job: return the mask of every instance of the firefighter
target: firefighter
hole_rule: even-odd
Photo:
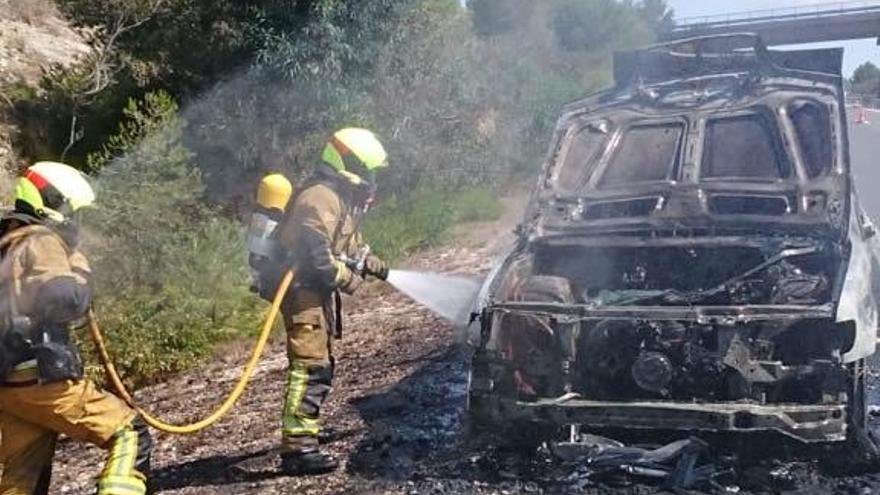
[[[74,214],[95,201],[94,193],[84,175],[63,163],[39,162],[28,168],[16,182],[14,210],[0,220],[0,383],[0,461],[3,465],[0,495],[48,495],[52,461],[58,433],[96,445],[108,450],[107,462],[97,482],[97,495],[142,495],[146,493],[146,477],[149,472],[151,440],[148,430],[139,416],[120,399],[99,389],[92,381],[83,378],[83,367],[77,348],[69,342],[69,326],[87,312],[91,300],[89,264],[77,248],[78,232]]]
[[[376,189],[375,171],[387,166],[385,150],[374,134],[366,129],[346,128],[335,133],[323,149],[322,161],[315,173],[294,196],[280,227],[278,238],[297,270],[296,284],[286,298],[283,308],[286,329],[289,365],[282,417],[282,469],[289,474],[318,474],[333,471],[337,466],[337,460],[319,450],[319,436],[323,440],[319,418],[321,407],[331,388],[334,366],[331,341],[341,333],[340,291],[352,295],[367,274],[385,280],[389,270],[382,260],[372,254],[366,255],[359,231],[362,219],[372,200]]]

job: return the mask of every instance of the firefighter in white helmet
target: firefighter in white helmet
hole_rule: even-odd
[[[97,495],[145,495],[152,440],[146,426],[137,414],[120,399],[99,389],[89,380],[83,378],[83,368],[78,350],[69,340],[68,326],[87,312],[91,299],[89,264],[77,248],[77,227],[74,216],[80,209],[91,205],[95,199],[93,190],[82,173],[64,164],[41,161],[28,168],[16,182],[14,210],[0,220],[0,461],[3,465],[0,495],[48,495],[52,462],[58,433],[108,450],[107,462],[98,480]]]

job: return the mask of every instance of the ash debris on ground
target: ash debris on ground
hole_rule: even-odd
[[[596,476],[582,460],[564,461],[545,446],[530,451],[505,446],[505,439],[471,427],[465,410],[470,352],[456,343],[456,330],[386,286],[373,286],[357,300],[348,302],[346,337],[337,343],[339,362],[335,388],[329,399],[327,422],[342,432],[342,438],[327,448],[345,462],[337,472],[324,476],[297,478],[277,475],[278,425],[286,360],[282,335],[276,335],[249,388],[233,413],[217,426],[194,436],[155,435],[153,487],[156,494],[449,494],[546,494],[579,493],[590,495],[669,493],[657,481],[629,475]],[[880,494],[880,474],[832,475],[814,462],[766,459],[743,465],[734,457],[718,456],[711,442],[709,453],[698,465],[715,464],[715,486],[702,485],[679,493],[794,494]],[[139,392],[136,397],[147,409],[173,421],[184,422],[201,416],[228,392],[249,349],[244,344],[224,349],[210,365]],[[409,268],[455,273],[486,274],[503,242],[487,239],[464,246],[427,252],[411,260]],[[63,441],[56,461],[52,493],[89,494],[104,452],[73,442]],[[872,403],[880,403],[876,371],[871,385]]]

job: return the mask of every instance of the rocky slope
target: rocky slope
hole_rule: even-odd
[[[72,28],[56,9],[50,0],[0,0],[0,199],[8,197],[10,181],[9,172],[17,169],[21,164],[21,158],[16,155],[13,145],[16,129],[9,114],[15,92],[37,84],[45,68],[55,65],[69,66],[89,53],[91,49],[84,36]]]

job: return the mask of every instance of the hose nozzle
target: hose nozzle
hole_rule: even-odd
[[[350,270],[363,276],[365,270],[366,260],[371,252],[370,246],[366,244],[358,250],[354,257],[350,257],[346,254],[342,254],[338,256],[339,261],[345,264]]]

